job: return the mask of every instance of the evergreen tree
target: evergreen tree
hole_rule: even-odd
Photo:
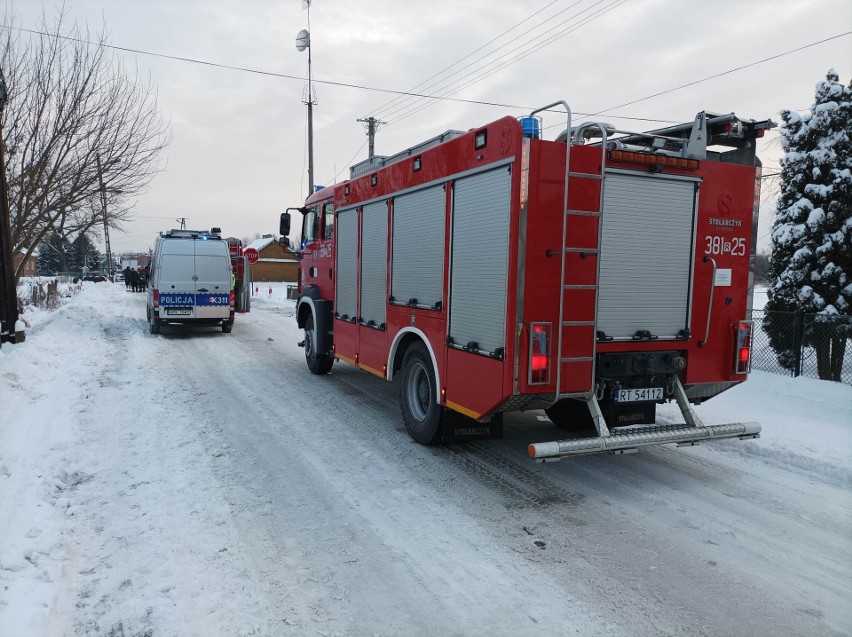
[[[52,233],[49,237],[47,241],[39,245],[38,252],[38,274],[42,276],[51,276],[67,270],[66,258],[70,248],[69,242],[57,233]]]
[[[73,270],[82,272],[84,267],[87,267],[89,271],[95,271],[101,268],[103,257],[85,233],[77,237],[71,245],[71,250],[69,258],[69,268]]]
[[[783,110],[782,143],[786,153],[781,162],[781,194],[772,231],[772,253],[767,310],[789,312],[798,311],[816,315],[805,333],[805,343],[815,348],[819,377],[839,381],[846,340],[852,333],[852,324],[838,315],[848,315],[852,309],[852,87],[841,84],[837,73],[831,69],[824,80],[816,85],[815,102],[809,114],[802,115],[790,110]],[[792,331],[785,316],[768,314],[765,326],[780,363],[789,369],[793,364]]]

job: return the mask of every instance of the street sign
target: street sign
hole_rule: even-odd
[[[247,257],[249,264],[253,264],[257,262],[259,258],[259,254],[257,250],[253,248],[249,248],[244,251],[244,255]]]

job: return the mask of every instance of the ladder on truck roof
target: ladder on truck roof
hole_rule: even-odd
[[[593,143],[614,149],[636,150],[700,160],[714,157],[745,164],[754,164],[756,150],[754,140],[764,136],[765,132],[777,126],[772,120],[752,120],[739,118],[735,113],[719,114],[704,111],[697,113],[694,121],[642,132],[618,130],[610,124],[587,123],[573,129],[569,126],[556,140],[565,141],[570,138],[581,144],[591,137],[590,133],[593,128],[606,129],[610,139]],[[709,146],[721,146],[738,150],[722,154],[707,152]],[[620,137],[611,137],[617,133]]]

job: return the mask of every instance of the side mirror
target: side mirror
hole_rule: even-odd
[[[284,235],[284,236],[289,235],[290,231],[291,220],[291,216],[289,212],[281,213],[280,220],[279,234]]]

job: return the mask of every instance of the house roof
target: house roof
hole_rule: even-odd
[[[267,238],[257,239],[248,244],[245,249],[253,248],[259,252],[275,241],[274,237],[269,237]]]

